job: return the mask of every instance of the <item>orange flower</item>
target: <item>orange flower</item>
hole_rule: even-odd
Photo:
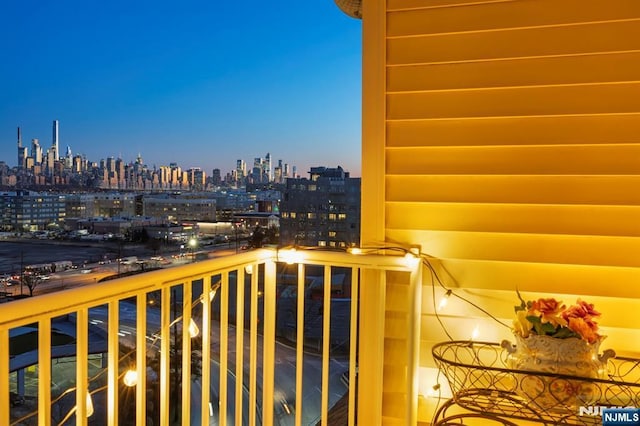
[[[582,338],[591,344],[597,341],[600,337],[598,333],[598,327],[597,323],[587,318],[571,317],[568,321],[568,327]]]
[[[566,306],[562,304],[562,302],[552,298],[541,298],[533,302],[529,310],[529,315],[538,316],[540,317],[542,323],[550,323],[554,326],[567,326],[567,321],[562,317],[561,313],[565,310]]]
[[[601,314],[594,309],[594,305],[583,301],[578,298],[577,304],[570,307],[564,312],[562,316],[565,320],[569,321],[570,318],[585,318],[590,319],[594,317],[599,317]]]

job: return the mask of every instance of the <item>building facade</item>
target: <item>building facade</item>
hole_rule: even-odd
[[[360,178],[352,178],[339,165],[337,168],[317,167],[311,167],[309,178],[291,178],[286,180],[286,187],[280,207],[280,244],[285,245],[315,246],[343,248],[359,245],[360,225],[360,208],[361,182]]]

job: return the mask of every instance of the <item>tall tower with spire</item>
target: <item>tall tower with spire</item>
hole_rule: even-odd
[[[22,144],[22,140],[21,129],[18,125],[17,130],[17,138],[18,160],[18,167],[20,168],[24,168],[26,164],[26,159],[28,155],[28,151],[27,147],[23,147]]]
[[[58,140],[59,132],[59,121],[54,119],[53,124],[53,136],[52,147],[54,151],[53,153],[54,155],[54,161],[58,162],[59,158],[59,138]]]

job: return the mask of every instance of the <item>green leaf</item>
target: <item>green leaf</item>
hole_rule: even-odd
[[[516,287],[516,292],[518,297],[521,302],[522,303],[518,306],[514,306],[515,312],[526,310],[527,303],[526,305],[526,303],[522,297],[518,289]]]

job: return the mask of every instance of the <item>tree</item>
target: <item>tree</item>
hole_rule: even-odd
[[[32,274],[27,274],[29,275],[23,275],[22,278],[22,284],[24,284],[29,290],[30,296],[33,296],[33,292],[36,287],[42,282],[41,278],[37,276]]]

